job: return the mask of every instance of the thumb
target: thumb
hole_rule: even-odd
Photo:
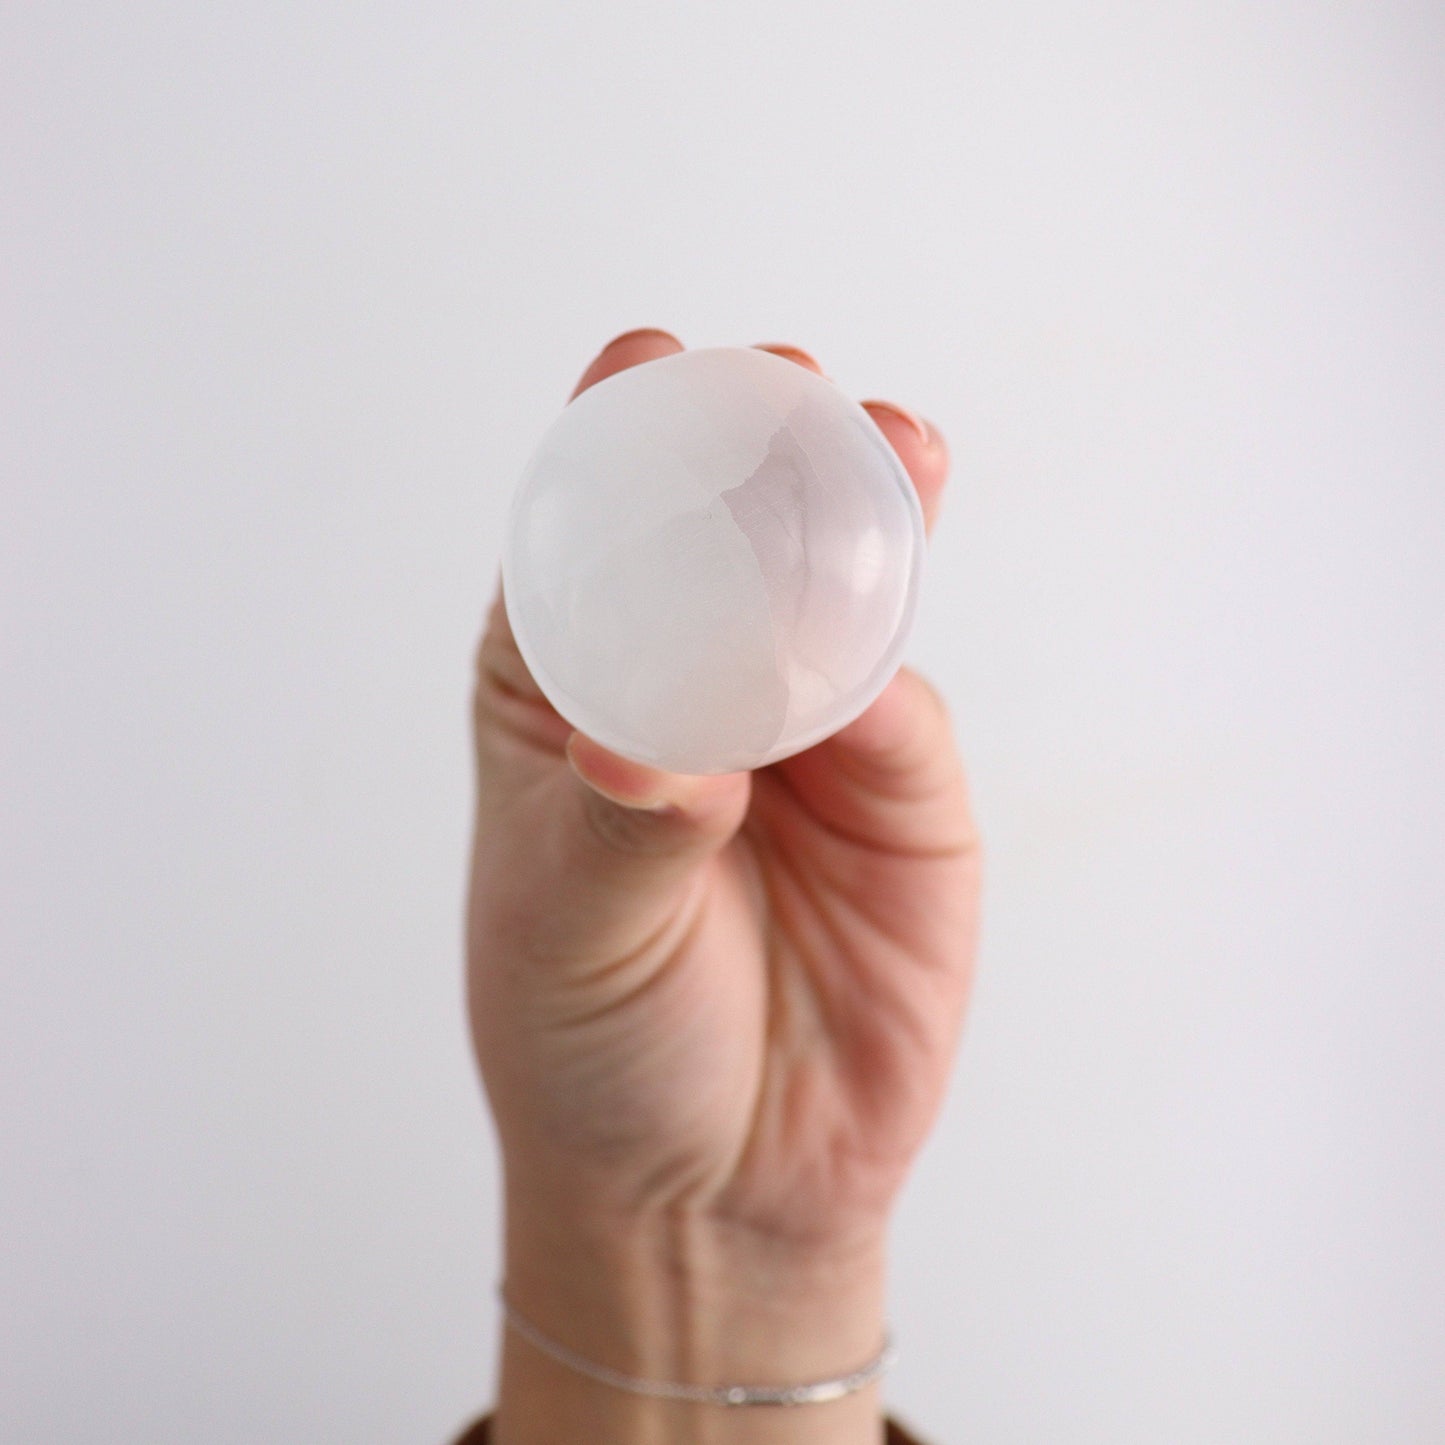
[[[642,948],[676,920],[680,925],[691,917],[692,884],[702,868],[736,833],[747,811],[751,787],[750,773],[698,776],[669,773],[623,758],[580,732],[572,732],[565,749],[575,779],[571,799],[557,820],[560,831],[560,876],[567,880],[567,914],[583,932],[573,941],[577,952],[590,959],[609,962]]]

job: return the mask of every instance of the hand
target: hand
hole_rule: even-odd
[[[980,855],[945,705],[930,685],[905,668],[861,717],[824,743],[748,775],[674,776],[622,759],[571,728],[542,696],[516,648],[499,595],[480,650],[474,710],[479,794],[469,912],[469,998],[475,1048],[498,1129],[506,1175],[509,1292],[530,1291],[531,1309],[577,1350],[589,1342],[624,1369],[616,1314],[663,1310],[641,1302],[635,1273],[652,1267],[734,1311],[736,1324],[763,1339],[734,1288],[779,1314],[778,1341],[792,1340],[776,1292],[783,1287],[818,1300],[815,1374],[859,1364],[877,1347],[877,1318],[840,1332],[832,1350],[822,1321],[847,1312],[837,1281],[852,1260],[870,1302],[853,1316],[879,1314],[881,1243],[892,1203],[943,1099],[969,990],[975,942]],[[885,403],[869,403],[870,414],[899,453],[932,523],[948,466],[938,432]],[[623,369],[683,349],[663,332],[620,336],[587,368],[577,392]],[[630,1305],[617,1304],[602,1260],[627,1258],[614,1274]],[[780,1343],[758,1357],[790,1380]],[[643,1351],[647,1327],[632,1319],[627,1349]],[[807,355],[779,346],[778,353],[817,370]],[[695,1368],[721,1365],[699,1345]],[[854,1342],[852,1360],[837,1356],[844,1334]]]

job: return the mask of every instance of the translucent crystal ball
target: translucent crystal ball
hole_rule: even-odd
[[[924,546],[923,520],[916,492],[890,444],[866,412],[830,382],[792,362],[750,347],[689,350],[621,371],[574,398],[546,433],[520,480],[508,521],[502,564],[504,595],[519,650],[544,694],[571,725],[623,756],[670,771],[699,774],[755,769],[811,746],[849,723],[879,694],[898,668],[915,606]]]

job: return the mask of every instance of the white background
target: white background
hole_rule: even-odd
[[[912,653],[952,697],[990,848],[983,966],[953,1092],[897,1214],[891,1309],[903,1352],[886,1397],[935,1443],[1437,1442],[1445,1438],[1445,910],[1441,743],[1445,735],[1445,14],[1436,2],[969,4],[159,4],[8,4],[0,14],[0,408],[4,890],[0,906],[0,1437],[9,1442],[409,1442],[437,1445],[492,1393],[498,1169],[461,1022],[459,936],[471,782],[465,730],[470,646],[491,589],[510,484],[592,353],[616,331],[655,323],[696,344],[801,343],[850,391],[914,404],[946,431],[957,460]]]

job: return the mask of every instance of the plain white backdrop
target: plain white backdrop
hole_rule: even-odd
[[[0,477],[0,682],[4,855],[0,950],[0,1437],[9,1442],[440,1443],[491,1396],[496,1341],[497,1161],[462,1027],[459,937],[471,783],[466,734],[470,649],[495,577],[502,512],[520,467],[595,349],[621,329],[660,324],[696,346],[785,340],[810,348],[845,389],[920,408],[953,442],[956,476],[934,541],[912,656],[951,696],[989,847],[985,953],[950,1102],[898,1209],[891,1310],[903,1353],[885,1398],[936,1445],[1427,1444],[1445,1439],[1445,765],[1445,14],[1435,2],[820,4],[10,4],[0,11]]]

